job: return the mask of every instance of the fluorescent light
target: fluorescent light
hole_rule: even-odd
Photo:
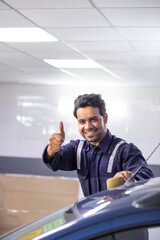
[[[44,59],[44,63],[45,62],[57,68],[102,68],[102,66],[94,61],[89,59]]]
[[[44,42],[59,41],[55,37],[41,29],[42,28],[0,28],[0,42]]]

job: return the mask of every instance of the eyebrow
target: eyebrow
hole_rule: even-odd
[[[91,120],[100,118],[98,116],[94,116],[88,119],[87,120],[91,121]],[[86,121],[86,119],[80,118],[79,117],[78,121]]]

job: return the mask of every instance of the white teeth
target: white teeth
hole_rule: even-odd
[[[89,135],[94,133],[96,131],[92,130],[94,131],[85,132],[85,134]]]

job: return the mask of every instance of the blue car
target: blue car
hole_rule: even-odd
[[[98,240],[160,240],[160,177],[152,179],[125,184],[112,190],[103,191],[85,198],[76,202],[76,203],[65,208],[52,213],[36,221],[0,237],[0,239],[7,240],[28,240],[32,239],[37,240],[41,239],[46,240]]]

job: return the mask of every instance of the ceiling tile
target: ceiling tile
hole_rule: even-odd
[[[15,52],[15,50],[11,48],[12,47],[5,45],[7,44],[0,43],[0,53],[5,52],[3,53],[8,52]]]
[[[132,1],[128,0],[93,0],[93,2],[97,5],[95,6],[102,7],[110,7],[115,8],[132,7],[160,7],[160,1],[158,0],[136,0]]]
[[[129,8],[119,9],[121,8],[113,9],[109,9],[105,8],[107,9],[101,9],[103,13],[106,17],[111,22],[112,26],[140,26],[144,27],[146,26],[151,27],[155,27],[160,26],[160,8]]]
[[[160,41],[131,41],[132,46],[139,51],[158,51],[160,54]]]
[[[0,11],[0,27],[3,28],[20,27],[34,27],[36,26],[22,16],[14,11],[15,10],[2,10],[4,11]]]
[[[48,51],[44,52],[46,51],[41,52],[43,51],[34,52],[34,51],[29,52],[31,51],[27,52],[32,56],[39,59],[43,60],[44,59],[84,59],[84,56],[78,52],[74,51]]]
[[[10,9],[7,5],[2,2],[0,2],[0,9],[4,10],[5,9]]]
[[[13,53],[1,53],[0,56],[0,63],[1,63],[12,66],[16,66],[17,68],[21,66],[26,66],[33,67],[33,68],[37,66],[43,67],[42,66],[44,63],[25,54],[19,52],[15,52]]]
[[[39,42],[35,43],[37,42],[31,43],[18,43],[15,42],[11,43],[7,43],[7,45],[12,47],[18,50],[26,52],[37,52],[42,51],[40,52],[45,52],[52,51],[50,52],[57,51],[62,51],[66,52],[67,51],[71,51],[72,49],[68,46],[65,44],[61,42]],[[0,48],[1,50],[1,46],[0,44]]]
[[[78,51],[76,51],[72,48],[61,42],[54,42],[52,43],[8,43],[7,45],[11,47],[9,48],[13,50],[11,51],[16,51],[22,53],[29,55],[35,58],[43,60],[44,59],[48,58],[61,59],[59,58],[67,59],[71,58],[72,59],[82,59],[85,57]]]
[[[157,51],[139,51],[139,53],[141,57],[143,64],[148,66],[148,65],[152,66],[156,66],[157,68],[157,65],[160,70],[159,64],[160,66],[160,53]],[[153,72],[152,73],[153,75]]]
[[[118,54],[115,50],[114,52],[110,51],[84,51],[83,53],[87,56],[97,61],[106,61],[110,62],[110,61],[122,63],[120,62],[124,61],[122,62],[130,61],[130,62],[134,61],[134,60],[139,58],[139,54],[135,51],[119,51]],[[114,66],[114,63],[113,64]]]
[[[86,27],[84,28],[54,28],[46,29],[47,31],[48,32],[53,35],[57,38],[64,41],[98,41],[123,40],[122,36],[113,28],[109,27],[90,28]]]
[[[94,9],[47,9],[49,10],[43,9],[45,10],[20,10],[20,11],[23,15],[27,17],[40,26],[45,28],[50,27],[98,27],[109,26],[109,24],[103,17],[99,12]]]
[[[112,52],[119,51],[132,51],[134,50],[132,46],[128,43],[124,41],[94,41],[96,42],[89,41],[85,42],[86,41],[82,42],[69,42],[73,47],[83,52],[86,51],[92,51],[96,52],[97,51],[114,51]]]
[[[69,71],[77,76],[78,76],[80,81],[86,81],[87,79],[87,83],[90,82],[93,84],[97,83],[97,84],[101,83],[102,84],[111,84],[116,85],[120,84],[120,80],[122,85],[124,82],[117,78],[112,76],[112,75],[101,69],[70,69]]]
[[[12,6],[13,7],[17,9],[38,9],[55,8],[87,8],[92,7],[92,6],[88,0],[66,0],[45,0],[29,0],[25,1],[19,0],[8,0],[4,1],[6,2]]]
[[[160,40],[160,27],[120,27],[122,28],[117,28],[117,29],[122,36],[126,39],[131,40],[146,40],[144,41],[153,40]]]

